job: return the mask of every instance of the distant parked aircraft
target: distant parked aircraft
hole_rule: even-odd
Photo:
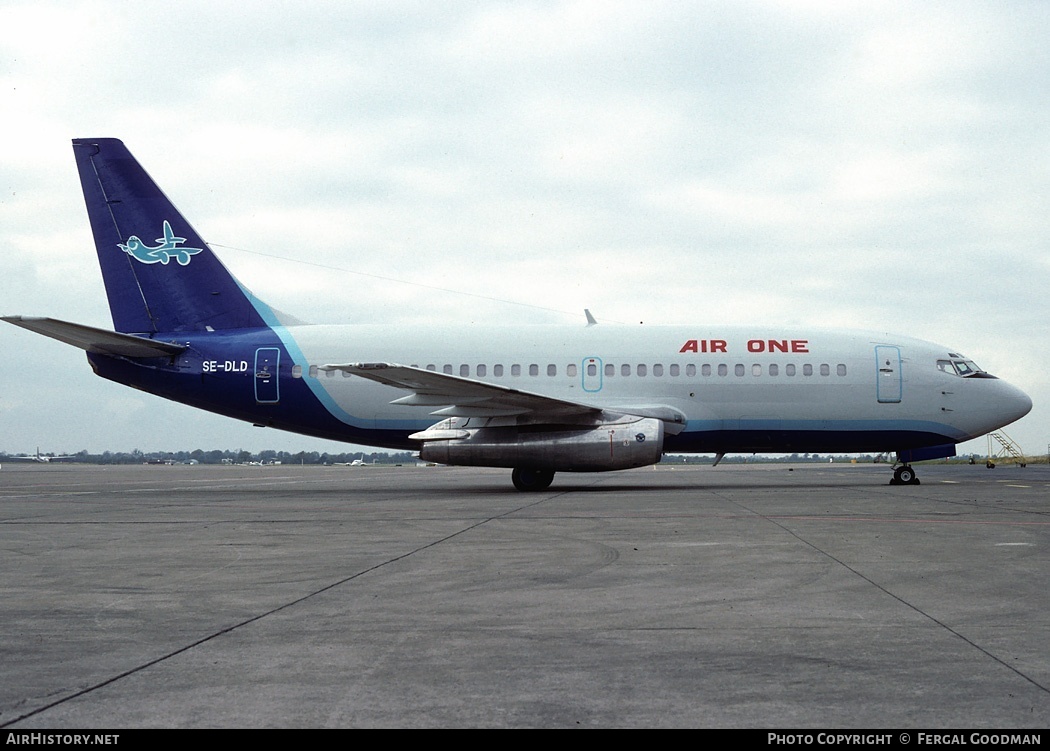
[[[73,460],[77,457],[73,455],[47,455],[41,454],[38,446],[35,455],[17,455],[5,457],[5,461],[18,462],[24,462],[47,463]]]

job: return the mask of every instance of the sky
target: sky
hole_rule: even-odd
[[[69,141],[76,137],[120,137],[240,280],[267,302],[306,321],[332,323],[582,323],[585,307],[603,322],[831,326],[888,331],[942,343],[1030,393],[1036,407],[1006,432],[1030,455],[1050,451],[1050,369],[1042,367],[1050,319],[1050,138],[1050,2],[853,2],[849,0],[384,2],[62,2],[3,0],[0,4],[0,110],[7,146],[0,155],[0,315],[39,315],[112,328]],[[94,377],[81,351],[6,324],[0,327],[0,452],[212,449],[345,451],[348,445],[268,431],[161,400]],[[983,439],[963,447],[983,453]]]

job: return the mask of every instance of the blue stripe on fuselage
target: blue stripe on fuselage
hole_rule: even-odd
[[[717,427],[719,421],[706,421],[710,427],[683,431],[680,435],[665,437],[665,453],[684,452],[770,453],[815,452],[850,453],[894,451],[909,448],[957,442],[947,432],[956,432],[945,426],[918,422],[898,421],[875,422],[869,421],[839,421],[839,426],[831,430],[823,425],[821,420],[808,421],[791,421],[792,427],[769,429],[742,427],[727,430]],[[748,421],[734,421],[747,426]]]

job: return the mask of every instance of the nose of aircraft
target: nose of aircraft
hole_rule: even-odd
[[[1020,389],[1001,379],[966,379],[971,384],[977,387],[967,409],[955,413],[957,421],[956,426],[966,432],[970,438],[976,438],[1004,427],[1025,416],[1031,410],[1033,405],[1030,397]]]
[[[1002,382],[1004,393],[1002,399],[1002,411],[1003,417],[1008,419],[1006,424],[1017,420],[1029,413],[1033,407],[1033,403],[1030,397],[1020,389],[1008,383]]]

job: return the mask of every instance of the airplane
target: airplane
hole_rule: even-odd
[[[35,455],[22,454],[3,457],[5,461],[16,462],[23,462],[46,463],[66,461],[72,460],[78,457],[71,455],[42,455],[38,446]]]
[[[956,455],[956,445],[1017,421],[1033,406],[1025,392],[979,368],[973,361],[944,346],[904,336],[803,327],[599,325],[588,311],[586,325],[480,326],[308,325],[267,305],[236,280],[118,138],[78,138],[73,147],[115,331],[48,318],[9,315],[3,320],[83,349],[96,375],[172,400],[263,426],[324,438],[400,450],[418,450],[421,460],[443,464],[510,468],[516,489],[537,492],[550,486],[556,472],[602,472],[656,464],[664,453],[715,453],[717,464],[726,453],[896,452],[892,484],[918,484],[913,462]],[[157,237],[158,246],[149,247],[141,237]]]

